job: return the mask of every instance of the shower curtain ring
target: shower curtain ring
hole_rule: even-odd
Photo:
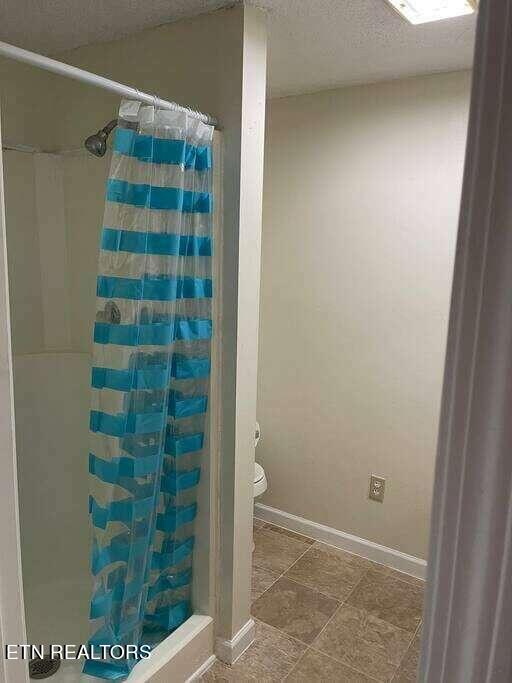
[[[152,93],[148,93],[151,98],[152,98],[153,102],[153,106],[155,111],[157,110],[158,104],[158,97],[157,95]]]

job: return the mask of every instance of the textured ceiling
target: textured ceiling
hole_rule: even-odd
[[[433,72],[454,70],[471,67],[475,20],[474,16],[412,27],[397,15],[384,0],[257,0],[253,3],[267,9],[269,16],[269,88],[272,96],[309,92],[351,83],[373,81]],[[206,12],[236,3],[228,0],[0,0],[0,39],[24,47],[47,54],[86,44],[114,39],[153,26]]]
[[[28,49],[48,54],[91,43],[107,41],[128,35],[146,28],[207,12],[232,3],[225,0],[0,0],[0,39]]]
[[[474,37],[475,17],[470,16],[417,26],[408,25],[384,0],[260,0],[258,4],[268,9],[271,15],[269,26],[269,78],[272,95],[292,94],[328,88],[348,83],[367,82],[441,71],[457,70],[471,67]]]

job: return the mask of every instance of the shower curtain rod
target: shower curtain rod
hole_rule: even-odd
[[[182,112],[200,120],[205,123],[217,127],[217,120],[213,117],[180,105],[174,102],[167,101],[109,79],[36,53],[0,41],[0,55],[12,59],[23,62],[48,71],[92,85],[144,103],[152,104],[157,107]]]

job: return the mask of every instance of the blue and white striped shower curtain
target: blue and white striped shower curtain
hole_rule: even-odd
[[[186,620],[191,612],[191,586],[196,492],[205,445],[205,421],[209,390],[211,321],[212,128],[189,115],[123,100],[115,136],[100,249],[92,377],[90,480],[90,518],[93,532],[91,566],[94,581],[90,612],[93,628],[90,646],[157,643]],[[136,660],[111,658],[86,661],[84,672],[103,678],[116,679],[126,677]]]

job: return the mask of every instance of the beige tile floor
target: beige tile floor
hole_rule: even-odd
[[[250,648],[230,667],[218,662],[202,676],[202,681],[243,683],[254,680],[261,683],[286,682],[401,683],[415,683],[418,664],[423,594],[423,582],[414,578],[278,527],[255,520],[253,565],[252,612],[256,622],[256,638]]]

